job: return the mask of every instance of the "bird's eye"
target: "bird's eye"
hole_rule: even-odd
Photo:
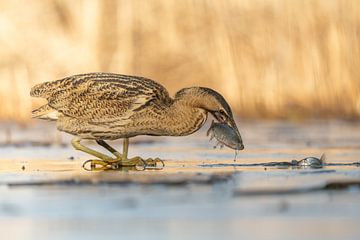
[[[219,110],[219,114],[220,112],[219,117],[221,120],[222,121],[226,121],[227,117],[226,112],[225,114],[224,110],[220,109],[222,110]]]

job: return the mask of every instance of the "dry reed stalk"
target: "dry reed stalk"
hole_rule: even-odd
[[[157,80],[163,84],[173,93],[180,88],[193,85],[201,85],[211,87],[223,93],[238,114],[244,117],[298,118],[315,117],[359,118],[360,114],[360,6],[356,0],[343,1],[339,0],[288,1],[230,0],[226,1],[208,0],[173,0],[131,1],[91,0],[74,1],[68,0],[33,0],[30,7],[27,0],[4,1],[0,2],[0,120],[28,121],[31,105],[40,105],[40,100],[31,100],[28,94],[30,86],[39,82],[48,81],[83,72],[107,71],[146,76]]]

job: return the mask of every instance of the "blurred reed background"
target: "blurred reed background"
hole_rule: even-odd
[[[222,93],[239,116],[246,118],[287,118],[298,119],[319,117],[360,118],[360,2],[356,0],[282,0],[267,1],[249,0],[229,0],[225,1],[211,0],[124,0],[120,1],[104,0],[0,0],[0,119],[6,121],[29,122],[31,108],[40,105],[40,100],[29,98],[29,90],[33,84],[56,79],[78,73],[104,71],[144,76],[157,80],[168,88],[171,94],[183,87],[197,85],[208,86]]]

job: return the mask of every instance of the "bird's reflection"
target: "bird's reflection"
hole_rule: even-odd
[[[123,165],[107,164],[101,161],[95,160],[88,160],[83,163],[82,168],[87,171],[122,171],[126,172],[131,171],[135,171],[156,170],[161,170],[163,169],[165,165],[163,161],[152,164],[146,164],[129,166]]]

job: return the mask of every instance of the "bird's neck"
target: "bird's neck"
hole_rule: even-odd
[[[194,99],[185,97],[183,98],[175,98],[174,102],[167,109],[165,114],[166,116],[163,121],[164,126],[168,126],[168,132],[172,133],[168,135],[181,136],[188,135],[198,130],[205,122],[207,118],[207,112],[205,109],[194,106]]]

